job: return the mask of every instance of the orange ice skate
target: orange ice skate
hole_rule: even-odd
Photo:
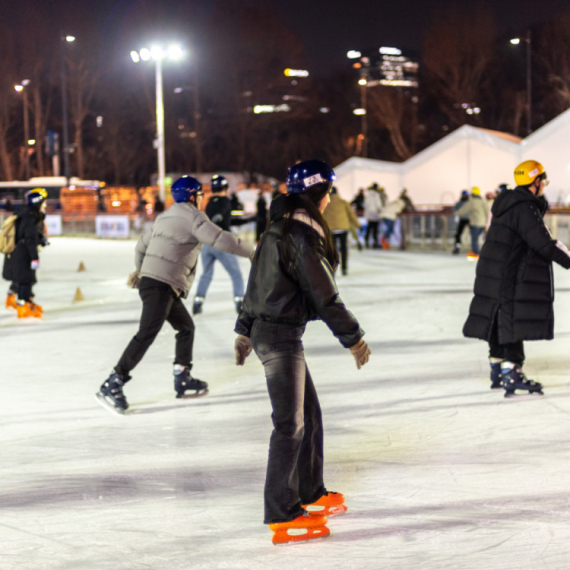
[[[390,249],[390,245],[388,240],[387,242],[383,235],[380,240],[383,249],[388,250]]]
[[[17,308],[17,303],[16,294],[8,294],[6,298],[5,304],[5,308],[8,309],[12,308],[15,309]]]
[[[471,261],[475,261],[479,259],[479,254],[473,253],[475,252],[470,251],[467,256],[467,260]]]
[[[23,304],[18,304],[16,308],[18,318],[29,318],[27,317],[41,318],[43,313],[42,307],[34,304],[30,302],[26,302]]]
[[[344,505],[345,499],[344,494],[333,492],[327,492],[314,503],[307,505],[303,505],[303,508],[308,511],[312,515],[323,515],[328,517],[342,514],[347,511],[347,507]]]
[[[306,513],[289,522],[269,524],[269,528],[274,532],[272,540],[274,545],[286,545],[296,543],[301,543],[325,538],[330,535],[330,530],[326,527],[327,517],[318,515],[312,515]]]

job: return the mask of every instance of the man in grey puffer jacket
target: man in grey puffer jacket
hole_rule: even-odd
[[[207,383],[191,377],[194,323],[181,299],[187,297],[196,273],[196,269],[202,244],[206,244],[219,250],[245,257],[252,257],[252,248],[233,235],[211,222],[206,214],[198,209],[202,197],[201,184],[193,177],[183,176],[172,185],[171,191],[176,203],[157,217],[152,229],[141,238],[136,246],[134,284],[138,286],[143,305],[139,330],[130,342],[117,364],[97,394],[98,400],[107,407],[122,414],[129,408],[122,390],[125,383],[131,378],[129,374],[141,360],[166,321],[177,331],[174,366],[175,391],[178,398],[183,397],[187,390],[192,390],[197,395],[207,392]]]

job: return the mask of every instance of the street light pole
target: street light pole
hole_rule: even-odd
[[[68,118],[67,114],[68,110],[67,97],[66,76],[65,67],[64,46],[65,42],[73,42],[76,38],[72,36],[65,36],[60,33],[60,71],[61,75],[62,101],[62,118],[63,140],[63,149],[62,149],[64,161],[64,175],[66,178],[68,185],[69,183],[71,174],[70,172],[69,149],[69,133]]]
[[[530,135],[532,132],[532,107],[531,74],[531,33],[530,28],[527,31],[526,43],[527,67],[526,73],[527,77],[527,121],[527,135]]]
[[[361,129],[363,138],[362,143],[362,156],[366,158],[368,154],[367,149],[368,144],[367,129],[367,80],[361,84],[361,104],[364,112],[361,116]]]
[[[164,114],[163,93],[162,62],[161,58],[157,57],[156,60],[156,106],[157,126],[156,145],[158,156],[158,183],[160,191],[160,198],[164,203],[165,197],[165,152],[164,129]]]

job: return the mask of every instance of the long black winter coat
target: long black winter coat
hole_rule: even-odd
[[[492,209],[493,218],[477,264],[473,298],[463,332],[466,337],[489,340],[493,324],[497,321],[499,344],[506,344],[526,340],[552,339],[554,324],[553,306],[554,292],[551,261],[555,261],[566,268],[570,268],[570,254],[564,246],[552,238],[542,219],[549,203],[542,197],[537,197],[525,187],[518,187],[514,190],[501,193],[494,202]]]
[[[9,281],[24,284],[34,284],[36,281],[35,270],[31,270],[31,262],[39,259],[38,246],[44,242],[43,230],[45,215],[36,208],[30,207],[23,207],[17,212],[18,218],[16,222],[16,249],[10,254],[5,256],[3,271],[3,278]]]
[[[334,278],[334,272],[325,257],[323,240],[317,229],[309,225],[310,219],[306,215],[306,223],[294,218],[290,232],[284,240],[282,233],[285,222],[282,211],[283,198],[275,198],[270,207],[271,224],[258,246],[252,265],[243,306],[236,324],[235,332],[249,337],[254,320],[297,325],[305,325],[309,320],[322,319],[346,349],[359,342],[364,334],[352,313],[346,308],[339,295]]]

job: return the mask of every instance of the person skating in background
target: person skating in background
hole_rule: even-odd
[[[390,248],[390,239],[393,232],[396,219],[408,206],[408,202],[403,197],[404,191],[402,191],[397,199],[387,204],[381,211],[381,220],[384,226],[384,231],[381,237],[381,242],[382,248],[386,250]]]
[[[552,261],[570,269],[570,252],[562,243],[553,239],[542,219],[549,205],[543,195],[544,189],[548,182],[544,168],[538,161],[528,160],[516,167],[514,175],[517,186],[514,190],[501,193],[494,202],[492,221],[477,264],[473,298],[463,330],[464,336],[488,341],[492,389],[505,388],[505,397],[515,396],[517,389],[542,396],[542,385],[527,379],[522,369],[525,358],[523,342],[529,340],[549,340],[553,338],[554,324],[553,302],[554,292]]]
[[[26,318],[30,317],[41,318],[43,313],[42,307],[33,302],[34,295],[32,289],[37,280],[35,271],[40,268],[39,247],[49,245],[45,228],[45,216],[47,192],[44,188],[36,188],[29,191],[26,195],[26,205],[18,210],[15,225],[15,240],[16,246],[13,252],[5,255],[3,270],[3,278],[11,282],[6,301],[6,308],[16,308],[18,318]]]
[[[486,203],[481,197],[481,192],[479,187],[472,187],[470,199],[456,211],[456,216],[460,217],[468,216],[471,236],[471,251],[467,257],[476,259],[479,255],[479,239],[485,229],[488,218],[488,209]]]
[[[457,224],[456,229],[454,241],[454,247],[452,253],[455,254],[459,254],[461,247],[462,235],[464,230],[469,224],[469,216],[470,215],[466,214],[462,216],[455,216]],[[454,214],[468,202],[469,198],[469,191],[464,189],[461,193],[459,201],[454,205],[453,210]]]
[[[267,226],[268,217],[267,202],[265,198],[263,190],[259,190],[258,197],[256,204],[256,243],[258,243],[262,234],[265,230]]]
[[[332,234],[336,249],[340,254],[342,275],[348,275],[348,232],[353,228],[360,229],[360,224],[356,216],[349,203],[341,198],[338,194],[336,187],[333,186],[330,197],[330,202],[322,215],[327,223]]]
[[[363,216],[364,212],[365,199],[364,188],[359,188],[358,192],[350,204],[354,209],[357,216]]]
[[[131,275],[132,286],[138,287],[143,306],[138,332],[129,343],[109,377],[101,386],[97,395],[98,401],[121,414],[129,408],[122,388],[131,378],[130,373],[137,365],[153,342],[166,321],[177,331],[174,364],[174,389],[178,398],[183,397],[187,390],[199,394],[207,392],[207,383],[192,377],[190,373],[193,359],[194,324],[182,300],[187,297],[195,276],[201,243],[229,253],[250,258],[252,249],[231,233],[223,230],[211,221],[206,214],[198,209],[202,196],[202,186],[197,180],[189,176],[183,176],[172,185],[171,191],[175,204],[157,217],[151,230],[145,233],[137,243],[135,256],[136,272]]]
[[[365,247],[369,248],[369,237],[372,236],[372,248],[380,248],[378,240],[378,228],[380,221],[380,213],[385,202],[385,193],[383,188],[379,187],[377,183],[374,183],[368,187],[364,207],[364,215],[367,221],[367,225],[365,237]]]
[[[235,255],[204,244],[201,255],[203,270],[194,299],[192,311],[194,315],[201,313],[207,292],[213,277],[215,261],[219,261],[231,278],[232,282],[234,304],[239,314],[244,293],[244,285],[238,261]],[[228,195],[228,180],[222,175],[213,175],[211,183],[212,196],[207,205],[205,211],[210,220],[225,231],[230,231],[232,205]]]
[[[322,216],[335,175],[332,169],[321,161],[309,160],[290,167],[287,178],[287,195],[273,201],[270,208],[270,226],[258,246],[252,265],[243,307],[236,324],[237,338],[235,342],[236,364],[242,365],[253,348],[264,367],[271,406],[274,430],[271,435],[264,496],[264,521],[274,533],[272,540],[274,544],[286,544],[322,538],[328,535],[327,517],[346,511],[343,494],[327,491],[323,478],[323,434],[322,415],[316,390],[304,356],[302,338],[307,322],[316,318],[322,319],[345,348],[350,349],[359,368],[368,361],[370,353],[357,320],[346,308],[339,295],[333,275],[338,259],[329,229]]]

